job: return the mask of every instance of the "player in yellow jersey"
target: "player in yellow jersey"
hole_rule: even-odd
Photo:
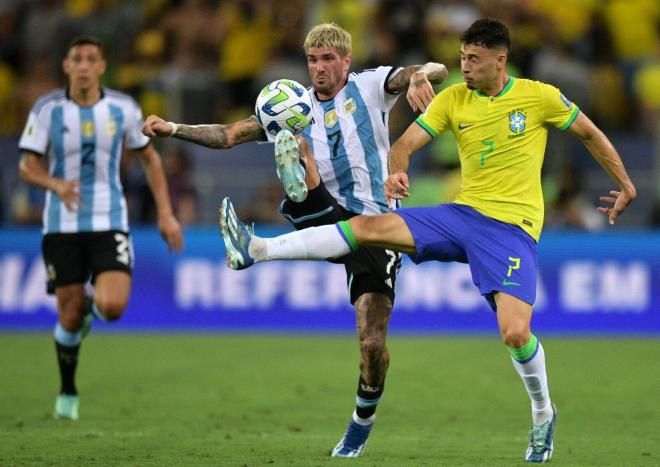
[[[572,103],[554,87],[543,83],[510,77],[505,68],[511,44],[508,28],[498,20],[479,19],[461,35],[461,68],[465,83],[449,87],[437,95],[427,109],[392,146],[389,155],[389,176],[384,186],[389,200],[401,199],[409,195],[408,166],[411,155],[442,131],[451,130],[456,136],[462,168],[462,188],[453,203],[430,207],[406,208],[376,216],[357,216],[332,226],[316,227],[270,239],[253,236],[238,219],[227,197],[222,202],[220,220],[230,266],[235,269],[243,269],[257,262],[281,259],[323,259],[339,257],[363,246],[378,246],[408,254],[415,263],[431,260],[468,262],[473,281],[495,312],[502,338],[523,381],[532,403],[532,428],[525,458],[527,462],[545,462],[552,457],[556,410],[549,395],[543,346],[529,330],[536,289],[537,263],[537,245],[543,222],[543,203],[541,187],[541,170],[549,126],[568,131],[579,138],[620,188],[600,198],[608,207],[598,207],[612,225],[637,194],[617,152],[605,135]]]

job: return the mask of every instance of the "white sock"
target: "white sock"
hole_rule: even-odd
[[[532,405],[532,414],[534,424],[541,424],[550,419],[553,413],[549,393],[546,370],[544,349],[539,341],[536,355],[528,362],[522,363],[513,358],[512,359],[515,368],[522,379],[531,401]]]
[[[249,254],[258,262],[274,260],[323,260],[340,257],[351,252],[351,248],[339,231],[335,224],[317,227],[313,227],[272,238],[264,238],[253,236],[248,248]]]

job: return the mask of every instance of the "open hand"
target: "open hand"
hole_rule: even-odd
[[[598,207],[597,210],[602,213],[608,216],[609,224],[614,224],[617,218],[627,207],[633,200],[635,196],[633,193],[628,193],[625,191],[619,191],[613,190],[609,192],[609,196],[603,196],[599,197],[600,201],[612,206],[610,207]]]
[[[174,216],[173,214],[167,215],[159,216],[158,223],[158,228],[162,237],[168,245],[168,249],[170,253],[179,253],[183,248],[183,233],[180,224]]]
[[[410,82],[406,97],[413,111],[424,112],[435,96],[434,90],[431,84],[428,80],[424,72],[418,71],[411,75]]]
[[[384,185],[384,190],[387,198],[388,206],[391,210],[394,206],[393,201],[400,200],[409,195],[409,183],[407,174],[403,172],[399,172],[389,175]]]
[[[79,191],[80,183],[74,180],[67,180],[59,179],[54,184],[52,189],[65,205],[68,212],[73,212],[83,205],[80,201],[80,195]]]

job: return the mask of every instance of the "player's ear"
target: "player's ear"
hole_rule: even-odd
[[[65,57],[62,61],[62,68],[63,72],[67,75],[69,74],[69,70],[70,66],[67,57]]]
[[[352,55],[350,54],[348,54],[342,58],[343,64],[342,68],[344,73],[347,73],[350,68],[351,63],[352,59]]]
[[[507,54],[505,53],[498,53],[496,57],[497,65],[498,65],[498,69],[502,69],[506,67]]]

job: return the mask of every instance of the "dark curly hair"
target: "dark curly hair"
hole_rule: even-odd
[[[505,24],[498,20],[489,18],[483,18],[476,21],[466,30],[460,36],[461,43],[466,44],[472,44],[491,49],[499,47],[505,47],[509,53],[511,49],[511,40],[509,30]]]
[[[80,45],[93,45],[97,47],[101,53],[102,56],[105,57],[105,49],[103,44],[101,40],[94,36],[88,35],[79,35],[71,40],[67,48],[67,54],[73,48]]]

